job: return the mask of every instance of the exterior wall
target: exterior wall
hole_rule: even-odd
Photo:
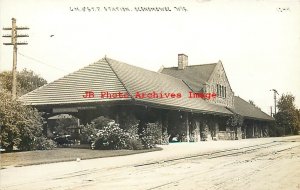
[[[240,126],[238,127],[237,127],[236,131],[237,129],[236,134],[236,139],[238,140],[242,139],[242,127]]]
[[[190,140],[193,142],[200,142],[201,140],[200,128],[200,124],[199,120],[197,120],[193,118],[192,125],[192,131],[190,136],[191,136]]]
[[[217,122],[215,122],[215,133],[216,133],[215,137],[212,138],[215,140],[219,140],[219,134],[218,136],[219,132],[219,123]]]
[[[235,132],[230,130],[230,128],[228,127],[226,127],[226,131],[219,131],[218,134],[218,139],[221,140],[234,140],[235,138]]]
[[[214,139],[216,130],[215,123],[213,120],[213,118],[207,118],[202,115],[193,115],[195,116],[191,118],[190,125],[190,138],[191,142],[210,141]]]
[[[212,117],[208,117],[200,118],[200,127],[201,139],[202,141],[219,140],[229,140],[242,139],[242,128],[240,127],[234,128],[236,129],[232,129],[229,127],[225,127],[225,129],[224,129],[226,118],[220,118],[216,116]],[[221,130],[219,129],[223,129],[223,131]]]
[[[269,129],[268,125],[264,124],[262,127],[262,133],[263,137],[269,137]]]
[[[211,131],[210,131],[207,121],[205,121],[203,126],[204,128],[203,132],[203,136],[206,141],[211,141],[212,139]]]
[[[225,106],[232,108],[234,106],[233,97],[234,99],[234,94],[231,88],[224,69],[222,64],[220,61],[216,66],[216,67],[210,78],[207,83],[204,90],[207,93],[216,93],[217,95],[217,85],[220,85],[226,88],[226,97],[217,96],[215,99],[212,99],[208,100],[212,103],[213,103]]]
[[[201,141],[205,141],[210,140],[209,137],[210,136],[209,133],[210,133],[208,125],[207,126],[207,121],[202,118],[200,118],[200,131]]]
[[[247,119],[244,123],[243,128],[242,126],[244,134],[243,138],[260,138],[267,137],[269,136],[269,132],[268,123],[260,121],[248,120]]]
[[[254,127],[254,137],[259,138],[261,137],[261,127],[258,126],[258,124],[255,124]]]
[[[185,142],[189,139],[191,143],[192,142],[206,141],[217,140],[232,140],[246,138],[257,138],[264,137],[268,136],[268,123],[255,120],[245,119],[242,127],[233,128],[225,127],[228,117],[222,116],[216,116],[205,114],[195,114],[178,111],[170,111],[149,108],[145,108],[142,106],[112,106],[109,111],[105,109],[106,112],[100,113],[100,109],[96,111],[86,113],[79,116],[91,115],[98,116],[99,114],[112,113],[107,115],[113,119],[118,120],[121,125],[122,121],[130,115],[134,115],[139,120],[143,120],[146,122],[158,122],[161,127],[161,134],[167,132],[166,139],[167,140],[161,139],[161,143],[164,143],[168,141],[167,139],[172,139],[175,135],[179,135],[180,141]],[[186,137],[189,133],[189,138]]]

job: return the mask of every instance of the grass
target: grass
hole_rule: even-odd
[[[129,155],[149,152],[162,150],[162,148],[157,148],[141,150],[94,150],[88,149],[66,148],[57,148],[52,150],[36,151],[17,152],[9,153],[1,153],[0,155],[1,165],[1,169],[4,169],[9,166],[21,167],[22,166],[42,164],[69,161],[75,161],[78,157],[82,160],[87,159],[110,157]]]

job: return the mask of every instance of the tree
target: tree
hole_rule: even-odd
[[[0,146],[7,151],[11,151],[15,148],[22,150],[50,149],[55,147],[55,143],[53,141],[49,140],[42,136],[42,131],[43,119],[40,113],[35,109],[31,107],[20,104],[20,102],[11,99],[11,94],[10,92],[12,87],[11,82],[12,75],[11,72],[2,72],[0,75]],[[18,82],[17,87],[17,92],[19,96],[26,93],[31,91],[47,83],[44,79],[35,74],[31,71],[24,70],[17,73]]]
[[[300,109],[298,109],[296,110],[298,121],[298,133],[299,135],[300,127]]]
[[[16,101],[11,99],[10,93],[3,89],[1,89],[0,94],[0,130],[1,134],[0,137],[1,148],[3,148],[7,151],[12,151],[14,147],[16,147],[21,150],[29,150],[33,149],[35,139],[42,136],[42,118],[40,114],[34,109],[30,107],[23,106],[23,105]]]
[[[17,72],[17,96],[20,96],[29,92],[37,88],[46,84],[47,84],[47,81],[41,77],[30,70],[23,69],[21,72]],[[12,72],[10,71],[5,71],[1,73],[0,74],[0,80],[1,86],[5,89],[9,91],[11,91],[12,87]]]
[[[276,127],[278,131],[279,129],[279,135],[293,134],[297,134],[299,129],[299,120],[297,110],[294,104],[295,98],[293,95],[289,94],[285,95],[284,93],[280,98],[278,102],[278,113],[273,117],[275,117]]]

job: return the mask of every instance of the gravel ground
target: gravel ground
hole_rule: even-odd
[[[1,174],[0,179],[1,189],[117,189],[231,189],[300,189],[300,136],[290,136],[292,137],[276,138],[248,139],[236,141],[215,141],[195,143],[179,143],[162,146],[164,151],[152,152],[142,154],[108,158],[103,158],[87,160],[40,165],[21,167],[14,167],[1,170]],[[238,152],[238,154],[226,155],[226,151],[216,154],[217,151],[231,150],[231,152]],[[189,157],[192,155],[204,155],[206,156],[174,160],[180,158]],[[252,146],[255,148],[237,149]]]

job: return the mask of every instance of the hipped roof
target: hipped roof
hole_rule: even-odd
[[[234,96],[234,108],[232,111],[240,115],[245,117],[246,118],[251,119],[268,120],[274,120],[274,118],[262,111],[258,108],[241,98],[237,96]]]
[[[104,58],[64,77],[37,89],[19,98],[24,104],[38,106],[49,106],[84,103],[97,103],[113,101],[132,101],[134,104],[145,105],[167,109],[172,109],[204,113],[223,114],[233,114],[223,106],[212,104],[200,98],[188,98],[188,94],[191,90],[182,79],[179,79],[168,75],[147,70],[108,58]],[[162,93],[179,93],[183,96],[180,98],[145,98],[141,99],[134,97],[137,92],[143,93],[141,92],[149,93],[153,92]],[[99,97],[100,92],[104,91],[129,93],[132,97],[124,98],[104,99]],[[93,98],[82,98],[86,91],[94,91],[95,97]]]

